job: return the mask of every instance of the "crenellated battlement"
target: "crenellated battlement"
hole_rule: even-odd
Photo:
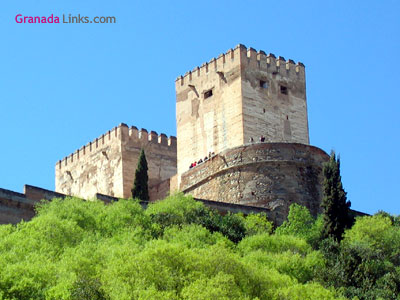
[[[115,127],[99,137],[91,141],[74,152],[60,160],[56,164],[56,168],[60,169],[64,166],[67,166],[72,163],[77,161],[81,158],[88,155],[100,147],[113,143],[118,137],[118,131],[121,125]]]
[[[159,135],[154,131],[150,131],[150,134],[145,128],[138,129],[137,127],[133,126],[129,128],[127,124],[121,123],[121,124],[113,128],[106,133],[88,143],[69,155],[60,160],[56,164],[56,168],[60,169],[77,162],[81,159],[109,145],[115,144],[116,141],[121,141],[127,135],[130,141],[137,141],[139,145],[150,143],[158,144],[173,148],[170,150],[176,150],[176,137],[174,136],[167,137],[167,135],[163,133]]]
[[[295,63],[292,59],[285,60],[285,58],[281,56],[276,57],[273,53],[266,54],[263,50],[256,51],[254,48],[249,48],[239,43],[235,48],[229,50],[225,53],[220,54],[217,58],[213,58],[209,61],[180,76],[176,80],[176,86],[178,87],[187,84],[197,77],[200,77],[211,72],[217,73],[226,71],[236,65],[244,65],[263,70],[274,75],[278,74],[284,77],[291,77],[295,79],[305,80],[305,67],[303,63],[299,62]]]
[[[122,129],[125,134],[127,134],[129,140],[132,141],[137,141],[141,143],[139,144],[148,143],[153,143],[162,145],[167,146],[172,148],[176,148],[176,142],[177,140],[175,136],[171,136],[169,137],[165,134],[164,133],[158,134],[157,132],[153,131],[147,132],[149,131],[141,127],[140,131],[136,126],[131,126],[130,128],[125,124],[122,123],[120,126],[125,127]]]

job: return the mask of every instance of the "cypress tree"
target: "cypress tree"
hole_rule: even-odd
[[[351,203],[347,200],[346,193],[343,188],[341,180],[340,169],[340,158],[336,158],[335,154],[332,150],[330,160],[325,164],[323,169],[324,179],[323,187],[324,195],[321,205],[323,209],[323,216],[324,226],[322,234],[322,238],[333,237],[337,242],[341,240],[345,229],[351,225],[350,209]]]
[[[149,200],[148,187],[148,168],[144,150],[142,148],[139,158],[137,168],[135,172],[135,176],[134,185],[132,191],[132,196],[133,198],[137,198],[141,200]]]

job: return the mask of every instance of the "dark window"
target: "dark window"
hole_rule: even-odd
[[[281,94],[288,95],[288,88],[285,86],[281,85],[280,88],[280,90]]]
[[[204,93],[204,99],[206,99],[212,96],[213,94],[213,93],[212,89],[209,90]]]
[[[260,87],[266,89],[268,89],[268,82],[263,80],[260,80]]]

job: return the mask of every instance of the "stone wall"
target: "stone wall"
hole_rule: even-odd
[[[164,134],[159,135],[153,131],[149,133],[144,129],[139,130],[135,127],[130,128],[125,124],[121,124],[57,163],[56,168],[56,191],[62,193],[88,199],[94,198],[97,193],[115,197],[130,198],[140,150],[144,148],[148,164],[149,187],[155,185],[176,174],[176,137],[168,137]]]
[[[170,178],[169,178],[157,184],[152,186],[153,187],[149,188],[149,197],[151,201],[154,201],[154,199],[159,200],[161,200],[165,198],[170,194],[171,186],[171,182]]]
[[[149,133],[143,129],[139,131],[136,127],[129,128],[125,125],[120,128],[122,133],[121,140],[122,169],[123,185],[123,198],[129,198],[131,195],[131,190],[133,186],[134,178],[141,149],[144,149],[148,166],[148,173],[149,179],[148,183],[149,189],[176,174],[177,170],[176,138],[172,137],[168,138],[164,133],[159,135],[153,131]],[[150,199],[153,200],[161,199],[161,194],[150,193]]]
[[[0,189],[0,224],[15,224],[23,220],[29,220],[33,217],[35,213],[33,209],[35,202],[26,198],[24,194],[19,193],[3,189]]]
[[[121,145],[121,125],[109,131],[105,134],[84,146],[56,164],[56,180],[55,187],[57,192],[80,197],[87,199],[93,198],[96,193],[100,193],[113,196],[122,197],[123,191]]]
[[[272,211],[279,210],[282,218],[286,217],[290,204],[297,203],[306,206],[314,216],[319,212],[322,195],[321,185],[323,180],[322,164],[330,158],[323,150],[309,145],[290,143],[257,143],[249,144],[224,151],[216,155],[206,162],[199,165],[182,174],[180,188],[185,193],[191,194],[196,198],[266,208]]]
[[[181,176],[192,162],[202,159],[210,152],[218,153],[227,149],[242,145],[252,138],[256,141],[263,135],[267,142],[292,142],[309,144],[305,81],[305,72],[303,63],[294,64],[292,60],[285,60],[280,56],[277,60],[273,54],[267,55],[262,51],[257,52],[253,49],[238,44],[238,46],[187,73],[176,80],[176,110],[178,145],[177,149],[178,161],[178,184]]]
[[[57,197],[62,198],[66,196],[64,195],[40,188],[28,185],[24,185],[24,194],[0,188],[0,224],[15,224],[20,222],[21,220],[28,221],[34,217],[35,213],[34,207],[36,203],[43,199],[50,200]]]
[[[260,136],[264,136],[266,142],[290,142],[308,144],[309,140],[306,95],[305,76],[304,65],[299,62],[296,66],[292,60],[285,61],[282,57],[275,58],[273,54],[266,55],[262,50],[257,53],[254,49],[250,48],[246,51],[242,51],[242,82],[244,137],[245,142],[249,141],[252,136],[256,142]]]

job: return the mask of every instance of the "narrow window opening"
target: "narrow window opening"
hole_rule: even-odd
[[[204,93],[204,99],[206,99],[212,96],[213,94],[213,93],[212,89],[209,90]]]
[[[263,113],[267,112],[266,111],[264,107],[263,109]]]
[[[288,115],[286,115],[286,120],[288,120]]]
[[[288,88],[285,86],[281,85],[280,88],[280,90],[281,94],[288,95]]]
[[[260,80],[260,87],[266,89],[268,89],[268,82],[263,80]]]

